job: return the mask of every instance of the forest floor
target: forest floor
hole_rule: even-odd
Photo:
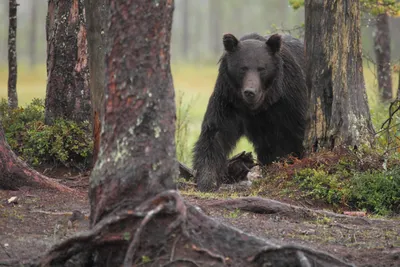
[[[186,201],[201,208],[204,212],[218,222],[224,223],[261,238],[265,238],[278,244],[285,243],[296,243],[326,252],[359,266],[400,266],[400,218],[375,219],[366,217],[360,217],[353,220],[347,220],[344,216],[335,218],[322,216],[315,216],[315,218],[305,218],[294,213],[288,217],[278,214],[263,214],[229,209],[213,205],[224,198],[195,193],[193,188],[186,188],[180,191]],[[87,196],[88,176],[81,176],[67,177],[63,176],[61,182],[77,189],[81,194],[72,195],[47,189],[29,188],[22,188],[18,191],[0,191],[0,263],[12,259],[28,259],[36,257],[42,254],[54,244],[81,231],[87,230],[88,224],[89,204]],[[323,208],[320,206],[312,206],[308,203],[295,201],[290,199],[278,199],[274,195],[273,198],[284,202],[303,207],[314,208]],[[11,197],[17,197],[13,202],[9,203]]]

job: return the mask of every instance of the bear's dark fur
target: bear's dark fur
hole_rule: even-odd
[[[203,191],[217,189],[225,177],[227,157],[234,147],[240,137],[245,136],[252,142],[259,161],[263,164],[268,164],[280,157],[285,156],[291,153],[300,157],[303,151],[303,142],[306,122],[307,100],[307,91],[305,77],[305,68],[304,47],[301,41],[288,35],[282,35],[276,34],[264,37],[255,33],[244,36],[239,40],[231,34],[224,34],[223,41],[225,51],[220,60],[219,72],[213,93],[210,98],[202,124],[200,136],[194,147],[193,167],[196,172],[196,180],[198,188]]]

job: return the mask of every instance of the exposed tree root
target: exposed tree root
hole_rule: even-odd
[[[169,249],[163,246],[164,256],[152,258],[152,262],[157,261],[163,261],[164,266],[174,266],[180,262],[189,266],[299,266],[303,267],[314,266],[353,266],[325,253],[299,246],[279,246],[267,240],[261,239],[232,228],[224,224],[219,223],[208,217],[193,206],[185,206],[183,200],[177,191],[166,191],[143,203],[135,209],[128,209],[111,213],[96,224],[91,230],[73,237],[55,246],[45,255],[35,263],[26,266],[63,266],[73,258],[81,257],[80,263],[73,266],[82,266],[87,263],[88,253],[99,247],[103,247],[108,245],[119,246],[123,243],[126,250],[124,266],[134,266],[134,260],[140,259],[145,251],[154,253],[154,242],[147,243],[148,238],[154,237],[151,227],[156,226],[148,222],[168,218],[169,224],[165,232],[169,239],[157,240],[171,248]],[[134,233],[128,241],[123,234],[127,230],[121,229],[121,234],[109,232],[112,226],[121,225],[128,219],[135,219],[131,225]],[[167,257],[166,252],[170,251],[171,255]],[[149,246],[144,251],[144,246]]]
[[[43,187],[52,188],[58,190],[62,192],[68,192],[71,193],[77,191],[59,183],[54,179],[45,176],[31,168],[14,153],[6,142],[1,124],[0,125],[0,189],[13,190],[17,190],[19,187],[29,185],[37,185]]]
[[[279,214],[283,216],[294,218],[314,218],[317,216],[324,216],[334,218],[340,218],[340,219],[352,222],[354,224],[366,224],[370,223],[367,219],[363,218],[339,214],[332,212],[321,210],[317,210],[293,205],[266,198],[252,197],[242,197],[244,198],[231,199],[227,200],[223,200],[207,205],[210,206],[223,207],[227,209],[238,209],[243,211],[247,211],[255,213],[266,214]]]

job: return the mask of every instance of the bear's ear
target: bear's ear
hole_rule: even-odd
[[[235,36],[231,34],[228,33],[223,35],[223,43],[224,47],[227,52],[234,52],[237,47],[239,42]]]
[[[266,43],[270,48],[273,54],[274,54],[280,51],[281,45],[281,40],[282,42],[281,35],[277,34],[274,34],[270,36]]]

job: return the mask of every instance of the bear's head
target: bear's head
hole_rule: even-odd
[[[268,92],[273,85],[280,74],[282,62],[279,52],[281,48],[281,36],[278,34],[274,34],[267,39],[258,35],[250,36],[238,40],[233,34],[225,34],[223,37],[223,43],[225,51],[224,59],[226,63],[226,70],[229,79],[235,88],[236,93],[242,99],[245,106],[252,110],[257,110],[265,103],[267,98],[271,98],[271,94],[276,94],[276,92]]]

